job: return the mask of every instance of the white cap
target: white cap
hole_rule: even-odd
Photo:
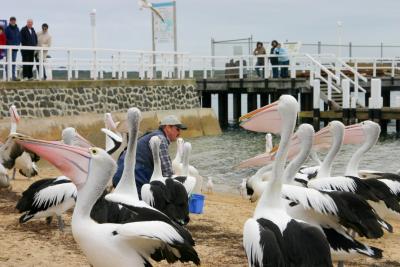
[[[168,115],[161,120],[160,125],[160,126],[171,125],[178,127],[179,129],[186,130],[187,128],[187,126],[181,123],[181,122],[176,116],[172,115]]]

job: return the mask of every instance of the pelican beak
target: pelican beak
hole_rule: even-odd
[[[113,143],[122,143],[122,137],[118,135],[112,131],[108,129],[104,128],[102,128],[101,131],[111,139],[115,142]]]
[[[350,125],[345,127],[344,137],[343,144],[359,144],[364,142],[366,137],[361,123],[357,123],[359,124]]]
[[[106,128],[112,130],[112,131],[116,131],[117,127],[115,123],[112,118],[111,113],[106,113],[105,116],[105,124]]]
[[[20,119],[20,117],[15,106],[16,105],[12,105],[10,108],[10,110],[11,120],[16,123],[19,123]]]
[[[255,110],[251,112],[246,114],[239,118],[240,126],[248,130],[259,132],[271,132],[276,134],[280,132],[282,121],[281,117],[278,111],[279,100],[275,102]]]
[[[66,176],[70,178],[72,182],[76,185],[78,189],[85,183],[87,178],[91,156],[91,154],[88,148],[84,148],[68,145],[54,141],[47,141],[35,139],[22,135],[14,136],[16,142],[28,150],[38,155],[49,162],[62,172]]]
[[[330,125],[328,125],[316,133],[315,132],[314,139],[313,148],[318,151],[320,150],[329,149],[332,143],[332,135],[330,131]]]

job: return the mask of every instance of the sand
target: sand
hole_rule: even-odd
[[[52,166],[41,166],[40,173],[41,177],[35,177],[30,180],[18,175],[12,183],[12,190],[0,190],[0,266],[89,266],[88,262],[73,239],[71,231],[71,212],[63,216],[67,229],[63,233],[58,230],[56,219],[48,226],[43,219],[30,221],[22,225],[18,223],[19,214],[15,211],[15,206],[23,190],[27,188],[33,181],[41,178],[54,177],[59,174]],[[203,215],[191,215],[191,220],[188,227],[196,242],[196,249],[202,261],[202,266],[246,266],[247,261],[242,245],[242,228],[245,221],[252,215],[255,205],[244,199],[236,191],[231,194],[224,194],[220,193],[206,194],[206,202]],[[387,234],[379,240],[362,240],[367,243],[384,249],[384,258],[380,260],[375,260],[364,258],[354,258],[344,266],[400,266],[399,241],[399,231],[400,223],[391,222],[395,230],[394,234]],[[154,266],[169,266],[165,261],[160,263],[154,263]],[[173,266],[191,266],[177,263]]]

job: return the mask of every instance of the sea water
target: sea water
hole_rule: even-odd
[[[233,128],[225,131],[219,136],[193,138],[185,140],[191,142],[192,146],[192,153],[190,159],[190,164],[196,167],[203,177],[212,177],[216,192],[217,191],[239,194],[238,188],[243,178],[251,176],[258,168],[237,169],[237,165],[242,161],[264,152],[265,150],[265,135],[263,134],[250,132],[239,128]],[[394,172],[400,169],[400,140],[392,136],[381,137],[377,144],[368,152],[364,156],[360,164],[360,169],[364,169],[377,170],[389,172]],[[343,175],[348,161],[359,146],[353,145],[344,145],[340,151],[333,165],[333,175]],[[279,138],[274,135],[273,140],[274,144],[279,142]],[[307,165],[317,165],[312,160],[308,160]],[[173,158],[175,148],[173,145],[171,150]],[[319,154],[322,160],[324,154]],[[393,131],[393,128],[389,128],[388,131]]]

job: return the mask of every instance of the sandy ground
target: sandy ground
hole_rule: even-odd
[[[88,262],[79,249],[72,236],[70,227],[71,219],[71,212],[65,215],[66,230],[62,233],[58,230],[56,220],[49,225],[43,220],[30,221],[22,225],[18,224],[19,214],[15,211],[15,206],[23,190],[27,188],[33,180],[48,177],[54,177],[59,173],[50,166],[42,166],[40,170],[41,177],[36,177],[30,180],[18,175],[16,180],[12,182],[12,190],[0,190],[0,266],[89,266]],[[200,256],[203,266],[246,266],[246,257],[242,245],[242,227],[247,218],[252,215],[255,205],[242,198],[237,194],[233,195],[215,193],[206,195],[206,203],[203,215],[192,215],[188,228],[191,232],[196,242],[196,249]],[[346,266],[400,266],[399,239],[399,231],[400,223],[392,222],[396,233],[387,235],[379,240],[366,240],[367,243],[384,249],[384,258],[380,261],[363,258],[356,258],[346,264]],[[156,266],[167,266],[166,262],[153,264]],[[183,266],[181,263],[174,266]]]

